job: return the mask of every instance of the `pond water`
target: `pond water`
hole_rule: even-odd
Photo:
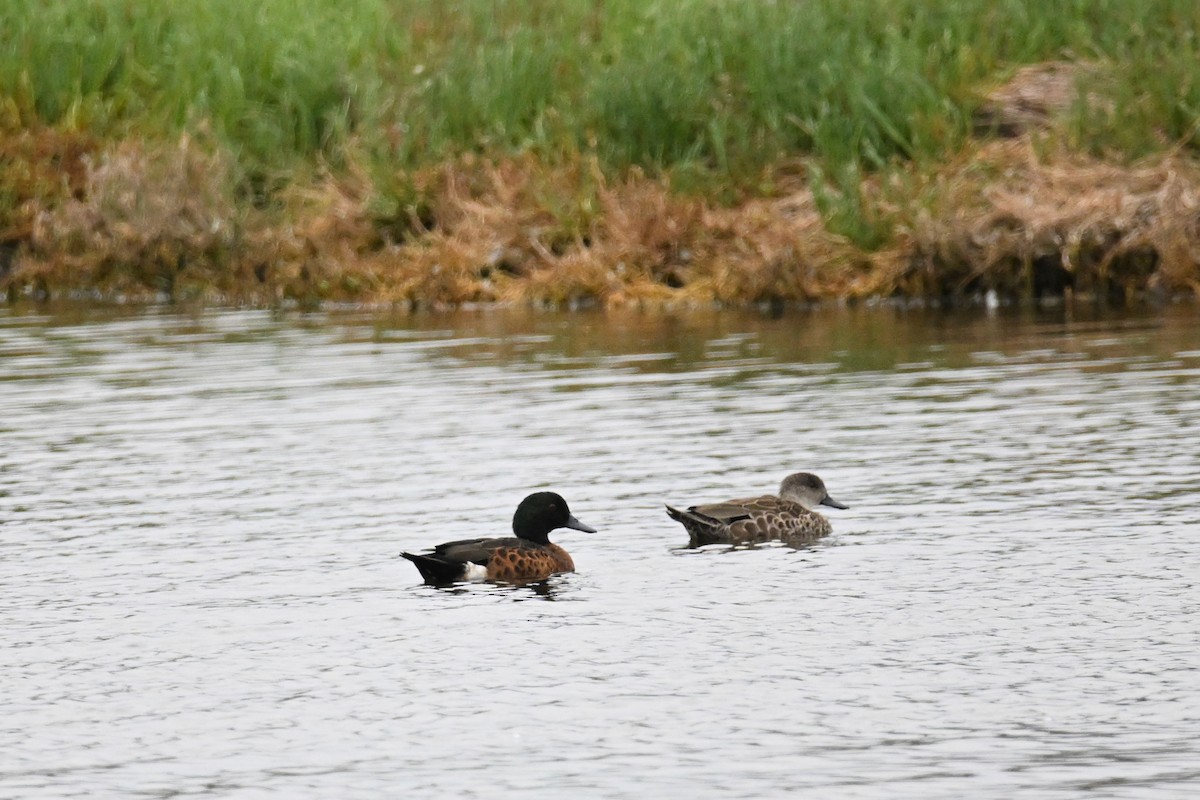
[[[1185,797],[1200,791],[1200,503],[1200,328],[1195,307],[1174,307],[1137,317],[831,310],[769,318],[729,313],[567,315],[496,311],[391,318],[352,313],[0,311],[0,611],[0,798],[742,797],[746,798]],[[579,570],[532,587],[429,588],[397,553],[467,536],[507,533],[516,502],[535,488],[556,489],[597,533],[557,532]],[[849,510],[829,510],[835,535],[807,548],[683,549],[687,536],[662,508],[773,491],[784,474],[815,470]]]

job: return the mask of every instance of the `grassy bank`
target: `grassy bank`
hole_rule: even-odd
[[[130,294],[215,296],[259,302],[282,296],[438,303],[499,300],[717,300],[730,303],[886,294],[1060,293],[1066,289],[1122,295],[1147,289],[1188,290],[1200,285],[1193,206],[1200,113],[1200,5],[1182,0],[1097,0],[1046,4],[1023,0],[814,0],[807,2],[696,0],[669,3],[380,0],[157,3],[146,0],[84,0],[69,5],[10,0],[0,11],[0,268],[11,295],[89,289]]]

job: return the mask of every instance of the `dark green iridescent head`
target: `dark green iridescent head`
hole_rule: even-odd
[[[561,496],[553,492],[538,492],[527,496],[519,505],[513,517],[513,532],[520,538],[542,544],[548,543],[548,533],[559,528],[570,528],[587,532],[595,532],[595,529],[581,522],[572,515],[566,502]]]

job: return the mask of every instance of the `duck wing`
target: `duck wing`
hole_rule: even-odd
[[[772,495],[765,495],[757,497],[730,500],[720,503],[702,505],[689,508],[691,512],[714,520],[727,525],[743,520],[760,513],[788,513],[787,507],[801,507]]]
[[[433,557],[446,562],[457,563],[471,562],[482,566],[486,566],[494,553],[502,548],[517,548],[527,545],[525,541],[515,537],[487,537],[474,539],[458,540],[437,545],[432,552]]]
[[[443,585],[465,580],[482,580],[481,571],[486,571],[489,563],[498,552],[508,553],[525,548],[530,545],[515,537],[503,537],[460,540],[439,544],[426,554],[400,553],[403,557],[416,565],[426,583],[434,585]]]
[[[744,507],[749,511],[748,515],[729,524],[729,536],[736,541],[751,543],[780,540],[794,543],[816,539],[829,534],[832,529],[825,518],[797,503],[768,495],[743,503]]]

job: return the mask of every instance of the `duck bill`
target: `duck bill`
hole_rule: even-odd
[[[593,528],[580,521],[572,515],[569,515],[568,519],[564,526],[565,527],[585,532],[592,533],[598,532]]]
[[[820,504],[843,510],[848,509],[848,506],[834,499],[831,496],[827,495],[820,501]]]

